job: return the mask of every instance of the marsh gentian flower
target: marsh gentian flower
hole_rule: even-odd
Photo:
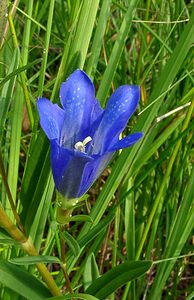
[[[70,75],[66,82],[62,83],[60,90],[60,99],[62,108],[55,104],[52,104],[47,98],[38,98],[37,103],[38,110],[40,117],[40,124],[50,141],[51,147],[51,159],[52,171],[56,187],[59,192],[68,199],[79,198],[87,191],[96,179],[103,171],[111,159],[115,151],[132,145],[138,141],[142,136],[141,132],[135,133],[125,137],[119,141],[119,136],[126,126],[129,119],[136,109],[140,95],[139,87],[135,85],[124,85],[115,90],[109,100],[105,110],[101,108],[98,101],[95,97],[95,90],[93,84],[88,76],[82,71],[78,69]]]

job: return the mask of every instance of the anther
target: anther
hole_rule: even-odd
[[[87,144],[93,139],[89,136],[87,137],[82,141],[84,142],[78,141],[74,146],[74,148],[79,151],[84,152],[85,152],[85,148],[86,144]]]

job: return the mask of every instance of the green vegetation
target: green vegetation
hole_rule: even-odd
[[[193,112],[194,102],[193,46],[194,42],[194,9],[192,1],[144,0],[49,0],[8,1],[0,0],[0,191],[0,299],[47,299],[53,296],[59,296],[53,299],[91,299],[152,300],[161,299],[168,300],[185,299],[190,300],[194,298],[193,274],[193,264],[194,184]],[[36,102],[38,96],[46,97],[59,104],[59,86],[77,68],[83,69],[93,80],[100,103],[104,108],[111,93],[119,86],[125,84],[137,84],[141,86],[141,98],[138,109],[131,119],[124,133],[143,131],[145,137],[132,147],[116,153],[111,163],[88,192],[88,197],[74,209],[72,220],[64,227],[56,224],[56,193],[50,167],[49,142],[40,128]]]

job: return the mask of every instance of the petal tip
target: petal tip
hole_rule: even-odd
[[[41,109],[41,105],[43,105],[49,102],[49,103],[51,102],[47,99],[39,96],[37,99],[36,104],[38,110]]]
[[[139,138],[143,137],[144,136],[144,132],[140,132],[136,133],[139,134]]]

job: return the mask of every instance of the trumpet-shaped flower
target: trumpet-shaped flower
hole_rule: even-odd
[[[141,132],[135,133],[125,137],[119,141],[119,136],[126,126],[129,119],[136,109],[140,95],[139,87],[135,85],[124,85],[119,87],[111,96],[105,110],[101,108],[98,101],[95,97],[95,90],[93,84],[88,76],[82,71],[78,69],[70,75],[66,82],[63,82],[60,89],[60,99],[62,108],[45,98],[38,98],[37,103],[38,110],[40,117],[40,124],[50,141],[51,147],[51,163],[53,176],[57,190],[68,199],[79,198],[87,191],[96,179],[103,171],[111,159],[115,151],[121,149],[129,147],[138,141],[143,135]]]

